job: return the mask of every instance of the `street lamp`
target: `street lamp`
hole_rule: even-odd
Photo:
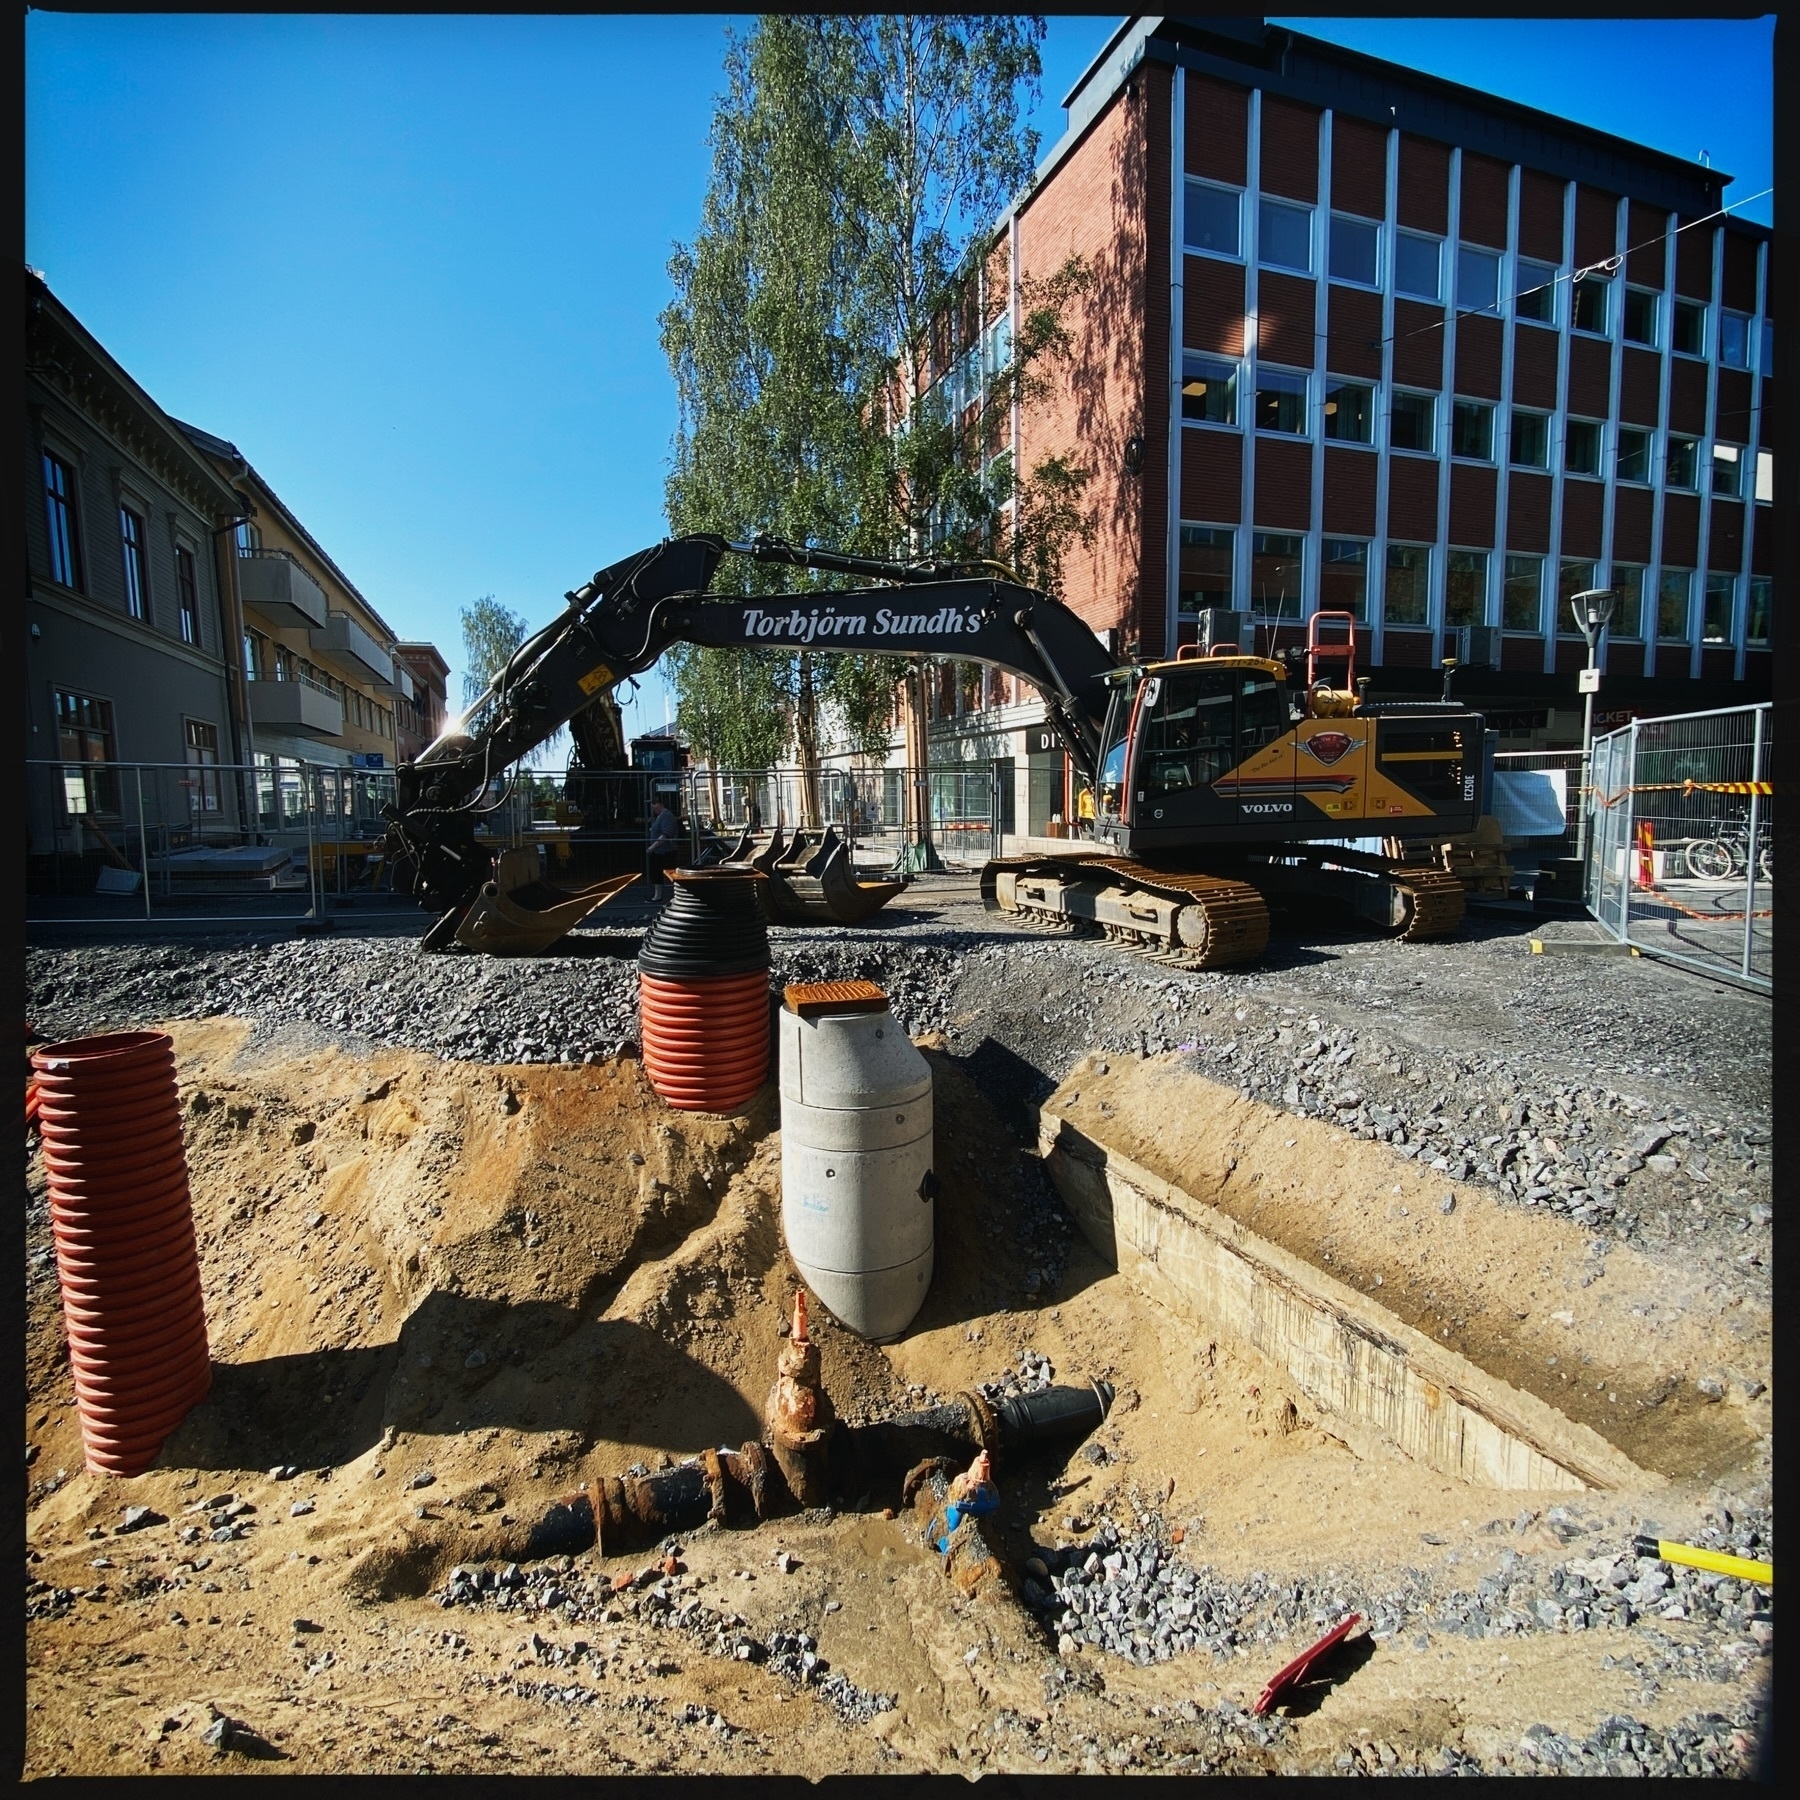
[[[1594,699],[1600,684],[1600,673],[1597,663],[1598,642],[1615,608],[1616,592],[1610,588],[1581,591],[1570,598],[1571,612],[1587,644],[1587,666],[1581,673],[1579,686],[1584,698],[1584,723],[1581,770],[1583,791],[1578,817],[1577,861],[1585,868],[1587,854]]]

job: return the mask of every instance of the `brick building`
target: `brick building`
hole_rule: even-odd
[[[415,757],[445,731],[449,716],[447,689],[449,666],[435,645],[428,642],[400,641],[393,648],[396,662],[409,678],[410,694],[401,694],[396,703],[396,749],[401,760]]]
[[[1575,671],[1586,659],[1566,596],[1599,585],[1620,592],[1604,648],[1603,715],[1656,715],[1768,697],[1772,609],[1769,232],[1717,214],[1729,175],[1256,20],[1129,18],[1067,97],[1068,129],[1001,227],[975,319],[938,352],[932,380],[965,365],[1019,303],[1020,288],[1079,252],[1097,279],[1073,308],[1074,362],[1052,401],[1010,421],[1015,467],[1068,451],[1090,466],[1098,533],[1066,563],[1066,597],[1125,656],[1164,657],[1208,627],[1266,652],[1296,644],[1319,607],[1355,612],[1376,695],[1436,690],[1440,657],[1458,657],[1457,692],[1484,706],[1508,748],[1579,740]],[[932,691],[933,757],[1048,755],[1034,696],[1006,679],[946,672]]]

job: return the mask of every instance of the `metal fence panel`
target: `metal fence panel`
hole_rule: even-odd
[[[1772,984],[1775,887],[1773,863],[1772,708],[1766,705],[1639,721],[1594,742],[1588,893],[1593,915],[1618,939],[1711,974],[1768,992]]]
[[[393,771],[366,771],[280,760],[253,765],[28,761],[26,765],[27,919],[103,924],[277,922],[320,918],[330,903],[379,901],[411,906],[407,897],[392,895],[382,852],[385,824],[380,808],[393,796]]]

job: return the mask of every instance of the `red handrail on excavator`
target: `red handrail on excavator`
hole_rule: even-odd
[[[1343,661],[1344,666],[1343,690],[1355,692],[1356,620],[1354,613],[1342,610],[1318,610],[1308,620],[1306,647],[1306,685],[1309,690],[1319,683],[1318,665],[1321,660]],[[1335,641],[1321,641],[1319,629],[1323,621],[1341,622],[1347,632],[1343,639]]]

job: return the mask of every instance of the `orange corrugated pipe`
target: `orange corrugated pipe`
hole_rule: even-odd
[[[210,1390],[211,1370],[171,1039],[163,1032],[127,1032],[43,1045],[33,1050],[35,1108],[43,1145],[66,1332],[87,1464],[98,1472],[131,1476],[151,1466],[170,1432]]]
[[[655,1090],[674,1109],[730,1113],[747,1103],[767,1079],[770,1049],[768,976],[760,971],[734,976],[682,979],[639,977],[643,1066]]]

